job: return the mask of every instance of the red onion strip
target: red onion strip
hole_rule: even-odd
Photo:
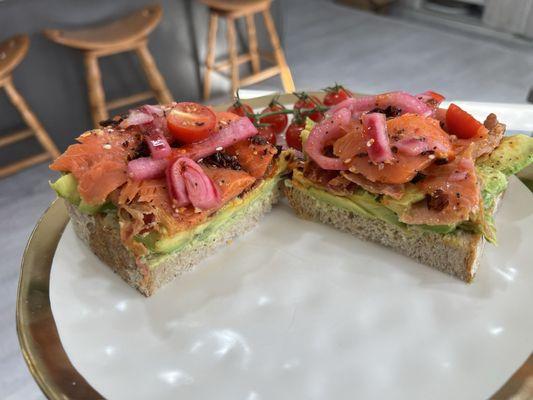
[[[361,117],[363,125],[363,135],[367,141],[368,155],[370,160],[375,163],[389,162],[394,158],[389,143],[389,139],[387,133],[386,117],[385,114],[379,113],[368,113],[370,114],[365,114]]]
[[[332,115],[339,110],[343,108],[347,109],[355,116],[363,112],[368,112],[374,109],[385,109],[390,106],[400,109],[402,114],[407,113],[413,113],[425,116],[429,116],[432,115],[433,110],[422,101],[410,94],[405,92],[392,92],[373,96],[365,96],[354,98],[349,98],[334,106],[328,111],[328,115]]]
[[[155,160],[150,157],[142,157],[137,159],[133,160],[128,163],[127,170],[128,175],[131,179],[138,180],[142,180],[159,178],[164,176],[165,170],[169,162],[165,159]]]
[[[194,160],[199,160],[234,144],[257,134],[257,129],[248,118],[243,117],[239,119],[231,122],[228,125],[206,139],[204,141],[187,145],[175,150],[177,156],[185,156]]]
[[[191,204],[195,207],[201,209],[210,209],[219,206],[221,202],[221,197],[217,186],[205,173],[199,164],[187,157],[180,157],[173,162],[167,170],[167,182],[170,194],[175,200],[178,207],[185,206]]]
[[[323,169],[328,170],[347,170],[350,165],[343,163],[342,159],[323,156],[323,151],[326,144],[339,138],[345,134],[345,131],[341,128],[350,122],[351,114],[349,110],[342,108],[335,113],[330,117],[315,125],[310,133],[308,138],[304,145],[304,152]]]
[[[146,141],[150,150],[152,158],[157,160],[166,158],[171,155],[171,148],[167,140],[163,134],[153,133],[146,136]]]

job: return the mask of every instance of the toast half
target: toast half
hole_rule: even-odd
[[[79,238],[88,245],[95,255],[126,281],[130,285],[146,296],[150,296],[157,290],[171,281],[177,276],[192,269],[198,263],[211,254],[220,246],[245,233],[255,226],[264,214],[271,210],[272,205],[278,201],[280,191],[278,185],[273,185],[270,189],[239,208],[226,222],[199,238],[194,238],[178,250],[163,254],[152,254],[147,257],[136,259],[132,252],[124,246],[120,238],[120,231],[117,217],[113,213],[89,215],[81,212],[74,206],[66,201],[74,230]]]
[[[331,225],[338,229],[352,234],[361,239],[378,243],[391,248],[422,263],[458,278],[466,282],[471,282],[475,275],[484,243],[482,235],[459,230],[451,234],[444,234],[422,230],[413,226],[400,227],[378,219],[366,217],[332,205],[315,197],[294,185],[284,186],[284,192],[291,206],[300,217]]]

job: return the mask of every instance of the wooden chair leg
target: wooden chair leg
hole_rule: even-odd
[[[253,73],[255,74],[260,72],[260,61],[259,57],[257,40],[256,29],[255,25],[254,14],[247,14],[246,17],[247,33],[248,31],[249,48]]]
[[[86,73],[86,78],[88,89],[88,93],[94,128],[99,127],[99,122],[108,119],[108,113],[106,108],[105,97],[100,70],[98,64],[98,57],[90,52],[86,52],[84,58]]]
[[[60,153],[56,146],[40,122],[30,108],[24,99],[16,89],[9,78],[4,85],[7,94],[12,104],[17,108],[25,122],[32,130],[38,140],[50,156],[52,158],[59,157]]]
[[[211,86],[211,76],[214,65],[215,57],[216,43],[218,24],[218,15],[214,13],[211,13],[209,22],[208,35],[207,52],[206,56],[204,78],[203,93],[203,97],[206,102],[210,96]]]
[[[295,88],[291,73],[286,61],[283,51],[281,47],[275,26],[269,9],[262,12],[265,23],[274,52],[277,63],[280,68],[281,79],[283,87],[285,91],[291,93],[295,91]]]
[[[235,23],[234,19],[230,17],[231,18],[227,18],[227,40],[228,44],[229,56],[231,75],[231,90],[233,96],[237,92],[239,85],[239,72],[238,57],[236,43],[236,38]]]
[[[147,46],[146,42],[144,42],[135,50],[141,62],[144,71],[147,77],[149,84],[153,91],[159,103],[165,104],[173,101],[173,97],[170,92],[165,82],[165,81],[157,67],[155,62]]]

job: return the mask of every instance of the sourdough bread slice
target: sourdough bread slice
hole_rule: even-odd
[[[276,183],[271,188],[238,209],[227,222],[209,232],[200,239],[193,239],[178,250],[164,254],[152,254],[146,257],[136,259],[132,252],[124,246],[120,238],[118,219],[114,213],[89,215],[81,213],[77,208],[66,201],[72,224],[77,236],[90,247],[94,254],[130,285],[138,290],[145,296],[150,296],[157,290],[171,281],[182,273],[191,270],[195,265],[214,252],[216,248],[229,242],[253,228],[264,214],[271,210],[272,205],[278,201],[280,190]]]
[[[457,277],[466,282],[471,282],[475,275],[484,243],[482,236],[478,234],[457,230],[452,234],[442,234],[425,230],[415,227],[400,227],[376,218],[370,218],[332,205],[313,196],[295,185],[289,185],[284,188],[285,194],[291,206],[300,217],[331,225],[340,230],[351,233],[359,238],[387,246],[422,263]]]

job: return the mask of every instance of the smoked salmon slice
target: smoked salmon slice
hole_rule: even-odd
[[[173,235],[181,231],[188,230],[206,221],[209,216],[214,213],[217,209],[203,210],[196,210],[192,207],[186,207],[176,208],[168,194],[166,178],[143,180],[143,181],[128,179],[125,185],[121,187],[117,202],[119,206],[119,217],[122,239],[136,255],[146,254],[147,250],[143,244],[135,240],[136,236],[151,230],[169,235]],[[212,179],[220,191],[223,205],[252,186],[256,179],[246,172],[229,169],[203,167],[204,172]]]
[[[245,171],[255,178],[259,178],[264,176],[274,156],[277,152],[275,147],[267,143],[264,144],[260,143],[254,143],[253,140],[244,140],[237,143],[226,149],[225,152],[230,155],[236,156],[239,163]]]
[[[478,211],[480,200],[480,192],[476,174],[475,165],[472,158],[473,145],[457,156],[455,160],[445,165],[433,165],[424,172],[425,178],[415,185],[426,195],[426,199],[411,206],[400,217],[400,221],[410,224],[445,225],[449,225],[468,220],[471,214]]]
[[[106,201],[108,195],[127,181],[126,169],[129,158],[133,157],[140,142],[139,135],[132,134],[132,132],[127,133],[97,129],[83,134],[76,140],[80,143],[69,146],[66,151],[49,166],[52,170],[72,173],[78,182],[78,188],[81,198],[88,204],[100,204]]]
[[[208,177],[212,179],[219,188],[223,205],[240,194],[254,183],[256,179],[247,172],[243,171],[221,168],[211,168],[205,167],[204,171]]]
[[[368,142],[363,138],[362,128],[353,123],[347,133],[333,144],[333,153],[349,166],[349,172],[362,174],[367,180],[388,184],[402,184],[410,181],[421,171],[428,167],[437,159],[453,159],[454,153],[449,135],[441,129],[437,121],[431,118],[412,114],[406,114],[387,120],[387,132],[393,155],[393,162],[374,164],[368,157]],[[421,143],[427,149],[416,155],[406,154],[401,150],[400,144],[404,144],[411,140],[419,149]]]

